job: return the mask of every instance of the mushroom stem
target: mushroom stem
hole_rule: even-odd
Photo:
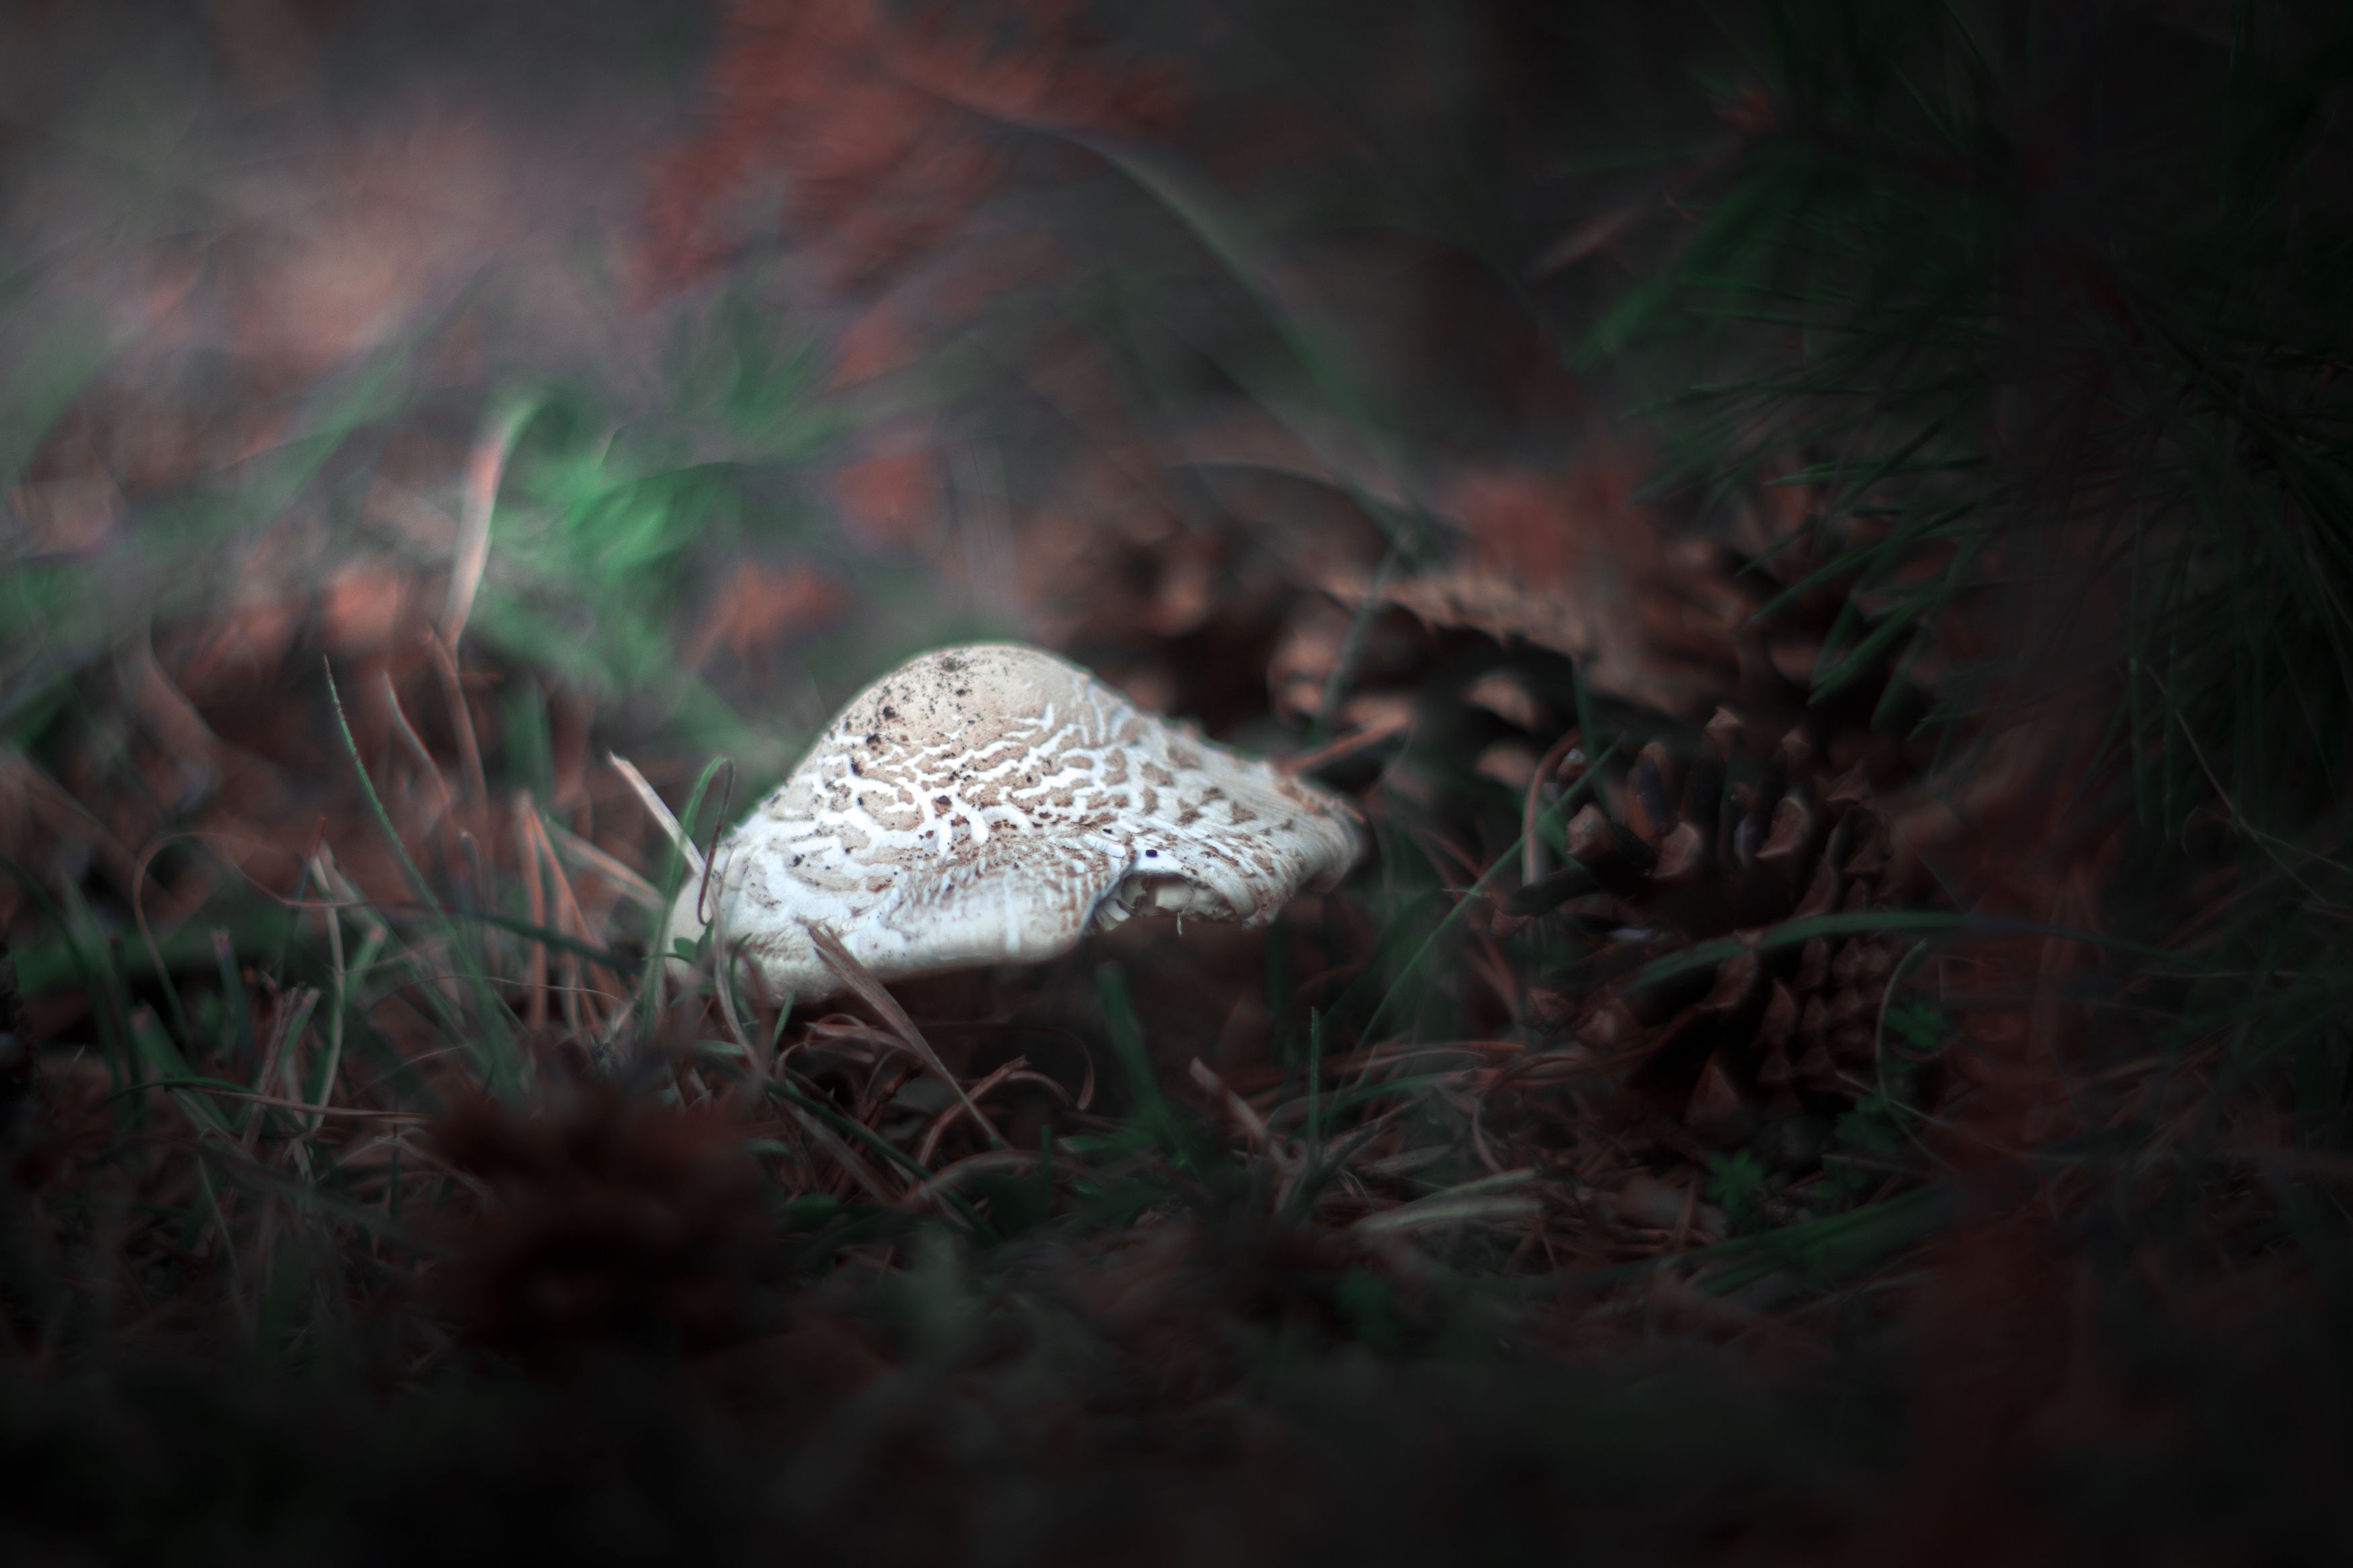
[[[915,1025],[877,977],[853,956],[835,934],[820,921],[806,920],[802,921],[818,954],[848,987],[877,1010],[884,1021],[930,1070],[952,1089],[971,1119],[995,1147],[1005,1148],[1010,1145],[929,1044]]]

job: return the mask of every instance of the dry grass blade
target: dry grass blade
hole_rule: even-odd
[[[733,979],[735,957],[723,942],[714,942],[713,991],[729,1034],[744,1056],[747,1076],[745,1085],[755,1096],[774,1070],[765,1048],[744,1026],[735,1001]]]
[[[380,690],[394,734],[398,738],[420,774],[430,779],[438,802],[425,827],[438,837],[443,855],[453,864],[461,856],[458,837],[463,830],[457,819],[457,797],[406,712],[390,670],[379,672]]]
[[[494,412],[471,449],[465,473],[463,503],[448,590],[438,632],[440,642],[453,651],[462,637],[487,563],[491,520],[500,482],[513,442],[538,406],[535,398],[512,402]]]
[[[424,1113],[327,1104],[314,1104],[300,1100],[222,1087],[209,1079],[195,1080],[208,1097],[290,1111],[311,1117],[368,1121],[422,1125],[434,1120]],[[148,1087],[176,1089],[185,1086],[160,1079]]]
[[[513,807],[517,844],[514,860],[522,879],[527,917],[533,927],[544,928],[546,917],[546,898],[533,826],[538,816],[530,790],[516,791]],[[528,949],[526,1025],[534,1036],[544,1029],[547,1020],[547,953],[544,942],[533,939]]]
[[[1410,715],[1399,714],[1386,716],[1315,749],[1278,760],[1277,770],[1287,775],[1297,775],[1368,750],[1405,731],[1411,724]]]
[[[965,1111],[963,1104],[948,1107],[934,1119],[918,1146],[915,1157],[918,1163],[927,1165],[944,1134]],[[1027,1071],[1027,1058],[1016,1056],[992,1071],[972,1088],[971,1100],[976,1102]]]
[[[575,934],[601,945],[601,939],[590,926],[554,848],[544,819],[534,813],[523,824],[554,891],[554,929],[560,931],[569,927]],[[565,983],[561,996],[567,1026],[575,1037],[600,1032],[605,1025],[584,1002],[593,984],[596,993],[615,999],[619,994],[618,979],[598,964],[585,970],[577,954],[566,952],[562,960]]]
[[[469,792],[469,809],[475,836],[480,838],[487,834],[488,789],[480,746],[454,647],[440,636],[429,631],[421,634],[438,676],[459,747]]]
[[[934,1201],[967,1176],[997,1171],[1018,1171],[1035,1168],[1041,1158],[1034,1152],[1011,1148],[976,1153],[945,1167],[906,1194],[902,1205],[911,1209]],[[1053,1162],[1056,1171],[1082,1176],[1088,1174],[1087,1167],[1059,1150]]]
[[[845,1140],[826,1125],[822,1120],[787,1100],[785,1106],[802,1130],[815,1142],[832,1155],[836,1163],[878,1204],[890,1205],[893,1200],[866,1163]]]
[[[640,873],[598,846],[576,835],[558,822],[542,816],[538,824],[542,840],[550,847],[551,860],[556,852],[612,882],[623,896],[649,911],[662,907],[659,890]]]
[[[1290,1163],[1273,1143],[1263,1118],[1218,1074],[1197,1057],[1189,1063],[1188,1075],[1196,1084],[1219,1103],[1255,1146],[1280,1163]]]
[[[256,1079],[257,1091],[276,1080],[290,1052],[299,1047],[301,1035],[308,1028],[310,1016],[321,994],[315,988],[299,985],[286,994],[276,1008]],[[249,1158],[255,1153],[260,1130],[260,1118],[257,1116],[247,1120],[239,1145]]]
[[[875,1009],[896,1037],[957,1096],[964,1109],[992,1143],[1004,1148],[1008,1142],[947,1068],[905,1012],[875,975],[852,955],[835,934],[820,922],[806,921],[802,922],[828,967],[861,999]]]
[[[1476,1221],[1492,1222],[1532,1216],[1541,1211],[1541,1202],[1535,1194],[1511,1191],[1535,1180],[1538,1173],[1522,1168],[1474,1181],[1362,1217],[1350,1227],[1352,1232],[1368,1235],[1395,1235],[1436,1226]]]
[[[440,826],[453,812],[454,797],[433,758],[408,718],[401,702],[390,671],[380,672],[379,682],[394,732],[401,742],[422,775],[431,778],[439,799],[439,805],[432,826]]]
[[[608,753],[608,762],[628,784],[656,823],[675,846],[686,864],[691,876],[700,879],[705,873],[706,862],[700,848],[684,830],[677,818],[643,775],[627,760],[615,753]]]

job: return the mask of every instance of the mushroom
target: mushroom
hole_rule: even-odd
[[[778,790],[716,845],[706,874],[680,891],[670,931],[691,941],[706,929],[756,966],[772,992],[813,999],[845,988],[811,931],[821,926],[861,965],[881,979],[985,963],[1044,961],[1140,911],[1264,924],[1296,893],[1335,886],[1361,853],[1362,833],[1353,811],[1333,794],[1139,709],[1077,665],[1033,647],[981,644],[923,654],[878,679],[848,704]]]

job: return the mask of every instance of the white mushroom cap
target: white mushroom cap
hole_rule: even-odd
[[[978,964],[1046,960],[1071,950],[1086,932],[1146,910],[1261,925],[1296,893],[1334,886],[1357,859],[1363,838],[1353,812],[1335,795],[1140,710],[1075,664],[1032,647],[986,644],[924,654],[872,683],[843,710],[782,786],[717,845],[706,889],[690,881],[673,910],[672,935],[698,938],[707,914],[727,949],[740,944],[773,991],[814,998],[843,988],[815,947],[805,921],[827,926],[855,958],[881,978]]]

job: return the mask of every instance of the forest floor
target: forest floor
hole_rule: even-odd
[[[1694,361],[1642,354],[1649,292],[1740,198],[1710,183],[1798,135],[1788,80],[1707,76],[1667,15],[1553,28],[1501,8],[1343,29],[1303,5],[1232,31],[1144,5],[1109,32],[1066,6],[542,7],[471,18],[256,3],[31,8],[0,25],[0,1546],[10,1561],[409,1559],[418,1552],[831,1561],[2343,1562],[2353,1290],[2335,736],[2212,754],[2212,729],[2341,712],[2334,653],[2230,687],[2271,642],[2187,655],[2215,597],[2183,592],[2162,663],[2137,629],[2163,574],[2113,543],[2131,504],[2163,544],[2195,528],[2133,487],[2195,442],[2101,424],[2122,392],[2053,376],[1982,392],[1995,458],[1957,456],[1951,425],[1872,468],[1885,411],[1926,395],[1889,372],[1865,420],[1778,432],[1826,382],[1693,415]],[[1063,652],[1133,698],[1345,795],[1367,829],[1363,863],[1264,928],[1138,918],[1061,957],[789,1006],[702,952],[691,979],[653,947],[686,871],[629,770],[704,844],[772,790],[843,700],[914,651],[1002,638]],[[2317,344],[2312,390],[2229,405],[2232,483],[2284,488],[2288,537],[2346,502],[2333,347]],[[2146,297],[2114,304],[2092,247],[2053,272],[2119,355],[2177,342]],[[2265,636],[2302,627],[2277,562],[2243,568]],[[2000,504],[2048,526],[1971,534],[1975,476],[2010,464]],[[2328,543],[2297,543],[2335,650]],[[1809,341],[1809,375],[1872,375]]]

